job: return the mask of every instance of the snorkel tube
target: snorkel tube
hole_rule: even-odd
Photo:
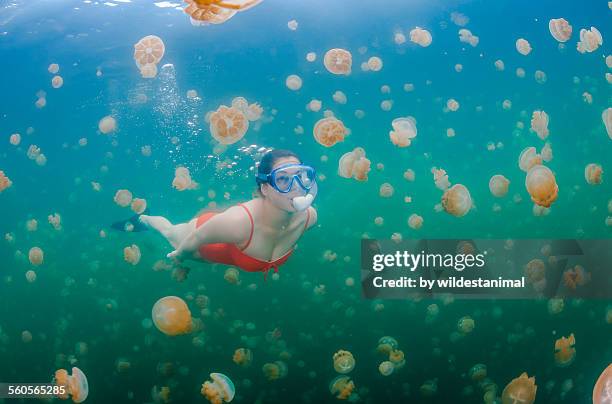
[[[306,195],[294,197],[292,200],[292,206],[298,211],[304,211],[310,207],[314,200],[316,196],[317,192],[317,186],[316,181],[311,188],[307,191]]]

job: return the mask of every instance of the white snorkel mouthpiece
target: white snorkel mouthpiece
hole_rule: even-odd
[[[303,211],[309,208],[314,200],[314,196],[310,193],[309,193],[304,196],[299,196],[292,199],[292,204],[294,208],[298,211]]]

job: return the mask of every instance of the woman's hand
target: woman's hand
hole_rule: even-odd
[[[180,262],[181,261],[184,259],[185,254],[184,250],[179,247],[177,249],[168,254],[167,253],[167,258],[169,258]]]

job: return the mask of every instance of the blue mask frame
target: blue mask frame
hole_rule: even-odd
[[[260,181],[270,184],[277,192],[285,194],[291,192],[294,182],[297,182],[298,184],[303,190],[308,191],[312,188],[316,181],[316,172],[314,168],[310,166],[299,164],[292,163],[290,164],[283,165],[273,170],[268,174],[257,174],[256,178]],[[276,183],[276,173],[280,170],[292,167],[299,167],[306,170],[306,174],[310,181],[310,185],[305,185],[297,173],[292,176],[291,180],[287,189],[285,190],[281,190]]]

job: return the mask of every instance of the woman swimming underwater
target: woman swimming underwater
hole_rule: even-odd
[[[317,212],[311,205],[317,193],[317,186],[314,168],[303,164],[295,153],[285,150],[273,150],[264,155],[259,165],[256,180],[260,197],[248,201],[229,208],[222,212],[206,212],[188,222],[174,225],[164,217],[141,215],[140,220],[143,224],[159,231],[175,249],[167,256],[178,260],[189,259],[198,259],[235,266],[249,272],[262,272],[266,275],[271,268],[277,273],[279,267],[287,261],[303,233],[317,223]]]

